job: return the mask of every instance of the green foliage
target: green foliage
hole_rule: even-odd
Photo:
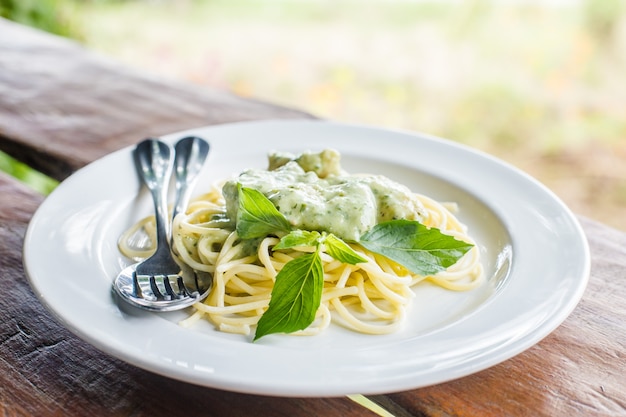
[[[28,185],[37,191],[45,195],[49,194],[58,184],[58,182],[32,169],[26,165],[15,160],[3,152],[0,152],[0,171],[3,171],[9,174]]]
[[[0,16],[5,18],[22,24],[40,29],[50,33],[72,38],[81,38],[81,33],[77,25],[77,19],[71,19],[74,4],[68,0],[0,0]]]

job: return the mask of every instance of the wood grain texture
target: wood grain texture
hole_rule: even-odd
[[[307,113],[258,101],[240,98],[231,94],[149,76],[115,64],[105,58],[89,52],[75,43],[14,24],[0,18],[0,149],[36,168],[51,177],[62,180],[77,169],[106,154],[150,136],[158,136],[190,128],[222,123],[259,119],[312,118]]]
[[[107,153],[136,142],[144,137],[205,125],[247,120],[278,118],[311,118],[305,113],[251,100],[244,100],[223,92],[208,91],[135,73],[84,50],[74,43],[13,24],[0,18],[0,149],[54,177],[62,180],[77,169]],[[374,414],[346,398],[317,399],[303,398],[279,398],[238,394],[195,386],[152,374],[105,355],[73,335],[54,319],[39,302],[28,285],[22,265],[22,246],[27,224],[43,198],[0,172],[0,288],[4,289],[0,301],[0,415],[65,416],[158,416],[162,415],[245,416],[296,416],[300,415],[369,416]]]
[[[131,71],[83,50],[76,44],[0,20],[0,148],[60,180],[91,161],[149,135],[159,135],[193,127],[234,121],[273,118],[309,118],[306,113],[167,81],[157,80]],[[22,249],[25,227],[43,198],[7,176],[0,174],[0,387],[0,415],[30,415],[43,416],[126,415],[309,416],[365,416],[373,414],[347,399],[320,399],[276,398],[237,394],[203,388],[160,377],[107,356],[71,334],[44,309],[28,286],[22,265]],[[581,302],[566,322],[536,346],[499,365],[460,380],[422,389],[373,397],[378,403],[402,416],[626,416],[626,234],[581,217],[591,247],[592,265],[590,282]]]
[[[580,218],[588,238],[592,254],[591,277],[582,300],[565,322],[538,344],[519,355],[499,365],[473,375],[448,383],[413,391],[389,395],[385,398],[416,415],[444,416],[626,416],[626,234],[585,218]]]
[[[26,280],[21,257],[24,236],[29,220],[42,200],[40,196],[8,176],[0,173],[0,285],[2,291],[0,298],[0,415],[7,416],[190,416],[338,416],[374,416],[371,412],[346,398],[281,398],[240,394],[205,388],[159,376],[127,364],[100,352],[72,334],[53,318],[37,299]]]

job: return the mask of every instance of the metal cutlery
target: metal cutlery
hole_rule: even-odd
[[[117,276],[113,287],[122,299],[140,308],[152,311],[171,311],[185,308],[201,300],[207,296],[211,286],[211,277],[207,274],[197,273],[183,263],[178,263],[172,253],[170,245],[170,225],[167,206],[168,187],[172,171],[176,173],[176,201],[172,218],[185,209],[191,192],[208,153],[209,146],[202,138],[188,137],[179,141],[175,146],[175,157],[169,145],[156,139],[147,139],[139,143],[133,152],[133,158],[140,177],[151,193],[154,205],[156,224],[156,251],[152,256],[141,262],[127,267]]]

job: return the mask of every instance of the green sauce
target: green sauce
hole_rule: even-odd
[[[398,219],[423,221],[428,214],[421,203],[408,188],[380,175],[349,175],[341,170],[339,152],[332,150],[325,150],[319,153],[304,153],[298,156],[281,153],[274,153],[269,156],[270,166],[269,170],[246,170],[234,180],[227,182],[223,188],[228,218],[236,219],[238,204],[237,182],[243,186],[256,189],[267,197],[295,228],[306,230],[326,231],[344,239],[357,241],[361,235],[380,222]]]

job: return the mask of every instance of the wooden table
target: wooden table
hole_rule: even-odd
[[[0,20],[0,149],[60,181],[79,168],[104,155],[150,135],[160,135],[194,127],[235,121],[274,118],[312,118],[303,112],[178,83],[150,78],[90,53],[71,42]],[[105,415],[159,416],[163,415],[366,416],[375,414],[347,398],[280,398],[238,394],[181,383],[128,365],[99,351],[71,334],[44,309],[29,287],[22,264],[22,245],[27,224],[44,197],[0,172],[0,415],[66,416]],[[591,247],[592,265],[590,282],[581,303],[563,324],[536,346],[497,366],[462,379],[423,389],[370,397],[397,416],[561,416],[626,415],[626,234],[586,218],[580,218]]]

